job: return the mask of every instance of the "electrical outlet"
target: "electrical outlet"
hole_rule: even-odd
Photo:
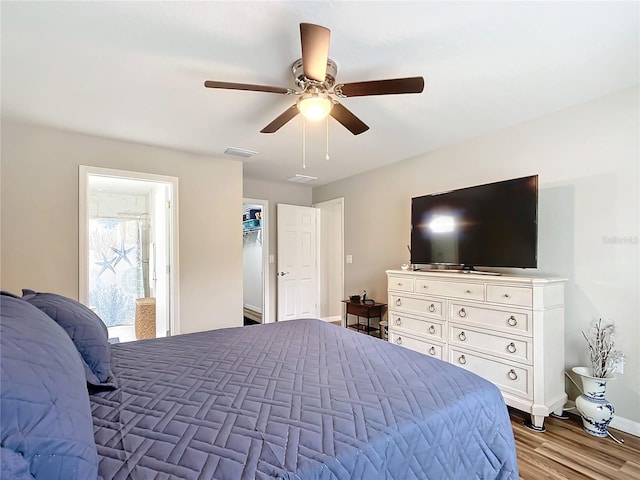
[[[352,264],[353,262],[353,260],[352,255],[346,255],[346,263],[348,264]]]
[[[623,374],[624,372],[624,358],[619,358],[613,363],[613,367],[612,371],[615,373]]]

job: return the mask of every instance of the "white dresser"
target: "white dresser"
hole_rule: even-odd
[[[483,377],[500,387],[507,405],[529,413],[535,429],[543,429],[544,418],[552,412],[560,415],[567,398],[564,387],[564,279],[470,274],[441,271],[416,271],[388,270],[388,317],[389,341],[457,365]]]

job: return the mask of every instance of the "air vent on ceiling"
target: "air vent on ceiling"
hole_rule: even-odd
[[[298,174],[295,175],[295,176],[288,179],[288,181],[296,183],[306,183],[315,180],[317,180],[317,177],[310,176]]]
[[[233,147],[228,147],[224,152],[225,154],[242,157],[244,158],[248,158],[258,153],[259,152]]]

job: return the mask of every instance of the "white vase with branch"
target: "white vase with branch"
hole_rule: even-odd
[[[620,350],[614,349],[613,337],[615,328],[613,324],[603,324],[601,318],[591,326],[588,334],[582,332],[588,346],[591,363],[591,367],[575,367],[571,370],[580,376],[582,383],[582,393],[576,400],[576,407],[582,418],[584,430],[591,435],[604,437],[608,435],[607,428],[614,415],[614,407],[605,397],[607,382],[615,379],[614,371],[617,363],[623,360],[624,356]]]

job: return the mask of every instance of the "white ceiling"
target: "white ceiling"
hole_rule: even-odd
[[[2,116],[88,134],[228,158],[222,152],[229,146],[258,151],[258,155],[243,161],[245,176],[283,181],[297,173],[319,177],[308,185],[320,185],[550,113],[639,83],[639,2],[336,2],[1,2],[2,49]],[[260,130],[295,101],[292,97],[267,93],[206,89],[202,82],[214,80],[294,87],[289,65],[300,56],[299,22],[317,23],[332,29],[330,57],[338,63],[338,83],[422,75],[427,83],[423,94],[347,98],[340,101],[372,128],[355,137],[331,118],[329,126],[330,160],[325,160],[326,125],[307,125],[306,147],[307,169],[302,169],[302,123],[300,115],[273,134],[260,134]]]

